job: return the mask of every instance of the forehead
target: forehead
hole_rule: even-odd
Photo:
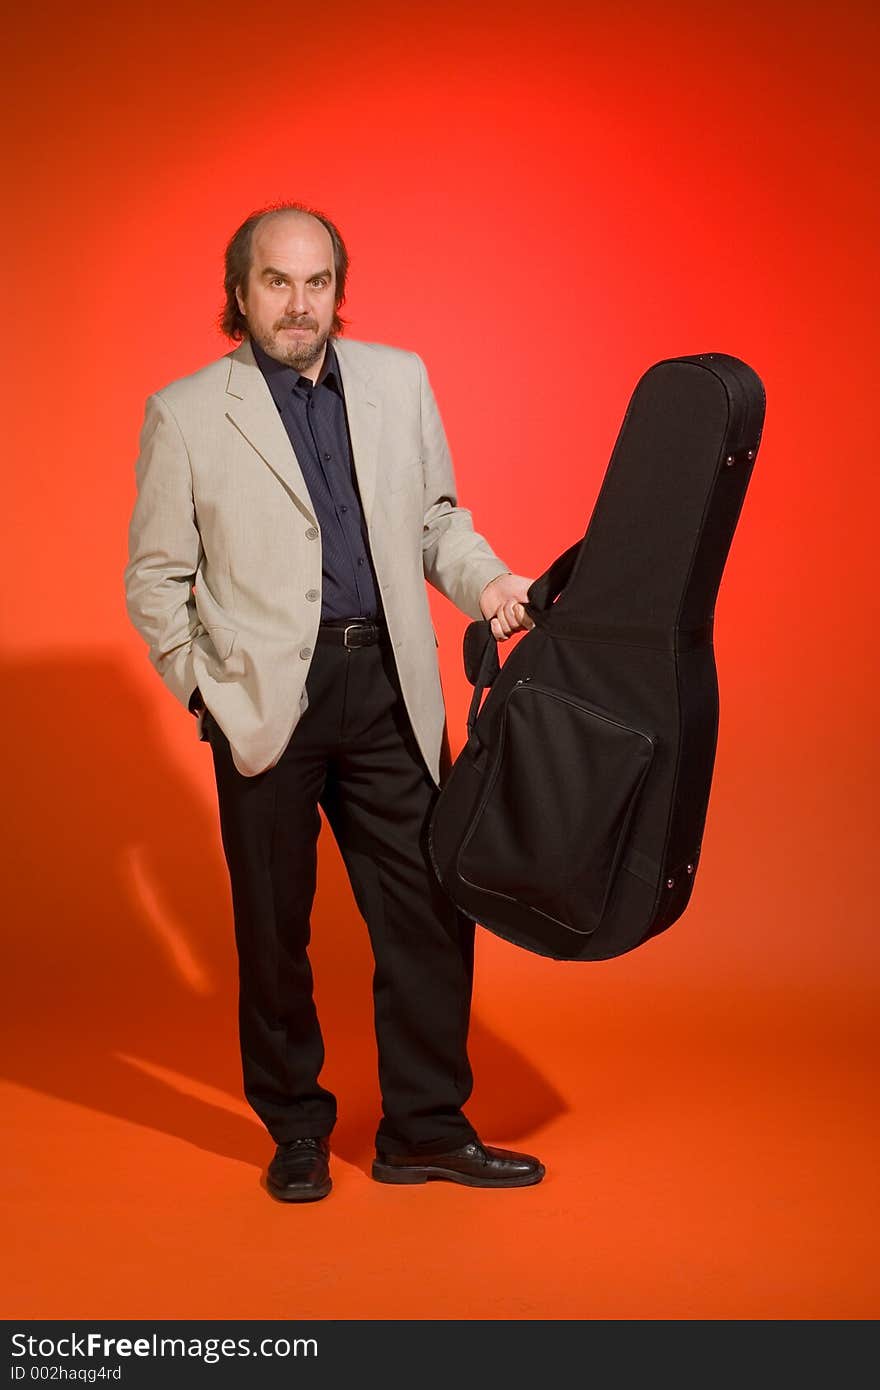
[[[299,269],[305,272],[333,267],[333,248],[328,230],[312,216],[298,214],[287,214],[265,219],[254,232],[252,247],[252,267],[258,274],[265,265],[282,269]]]

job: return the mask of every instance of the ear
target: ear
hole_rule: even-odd
[[[235,294],[238,307],[242,315],[246,316],[245,299],[242,290],[240,286],[236,286]]]

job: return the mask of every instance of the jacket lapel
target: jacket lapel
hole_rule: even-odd
[[[245,340],[229,357],[230,367],[226,391],[227,417],[279,478],[291,494],[296,505],[313,524],[317,522],[302,471],[268,387],[253,355],[249,341]]]
[[[372,377],[367,369],[355,361],[345,340],[334,339],[334,345],[341,372],[355,470],[365,522],[370,525],[375,494],[381,421],[380,397]]]

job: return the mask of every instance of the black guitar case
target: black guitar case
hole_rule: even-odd
[[[488,622],[471,622],[464,636],[464,668],[474,687],[466,740],[438,796],[429,825],[430,854],[439,881],[462,912],[500,937],[541,955],[563,960],[605,960],[632,950],[676,922],[690,901],[698,867],[717,744],[718,686],[713,644],[713,615],[718,589],[757,453],[766,403],[761,380],[745,362],[723,354],[705,354],[659,361],[642,376],[632,396],[587,531],[529,586],[526,609],[536,625],[517,638],[502,666]]]

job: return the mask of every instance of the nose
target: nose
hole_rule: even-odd
[[[294,283],[291,285],[288,302],[288,313],[300,316],[305,314],[308,308],[305,285]]]

